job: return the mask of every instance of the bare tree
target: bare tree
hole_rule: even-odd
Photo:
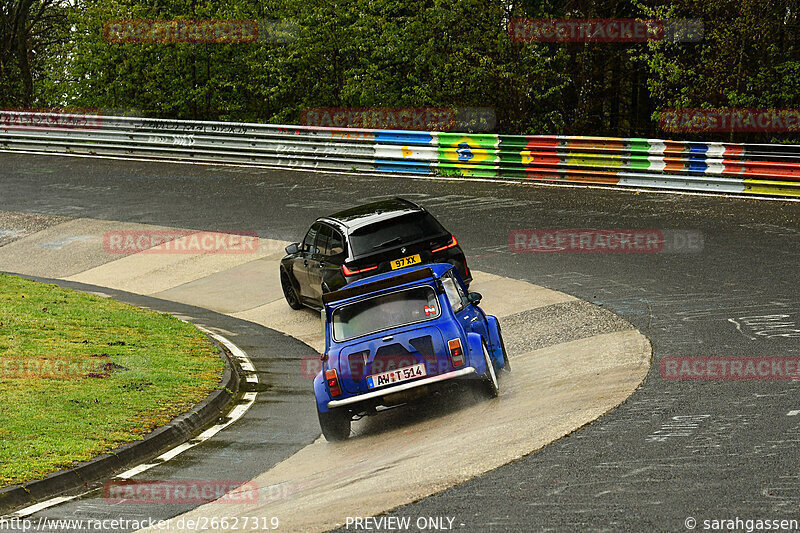
[[[4,105],[12,105],[31,106],[34,96],[35,68],[33,64],[38,53],[43,54],[42,48],[51,44],[62,35],[56,30],[65,18],[64,4],[58,0],[3,0],[0,4],[0,102]]]

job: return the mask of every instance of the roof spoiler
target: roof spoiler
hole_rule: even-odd
[[[357,286],[343,289],[323,294],[322,299],[324,304],[328,304],[366,294],[402,285],[435,277],[433,270],[429,267],[425,267],[417,270]]]

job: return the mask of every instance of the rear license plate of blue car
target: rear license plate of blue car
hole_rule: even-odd
[[[418,364],[406,367],[395,370],[367,376],[367,384],[369,389],[373,389],[382,386],[414,379],[419,377],[426,376],[425,364]]]

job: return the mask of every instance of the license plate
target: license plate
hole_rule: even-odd
[[[402,268],[413,265],[421,263],[421,258],[419,254],[414,255],[394,260],[391,261],[391,270]]]
[[[387,372],[371,375],[367,377],[367,383],[369,390],[378,387],[390,384],[402,382],[424,376],[426,376],[425,364],[418,364]]]

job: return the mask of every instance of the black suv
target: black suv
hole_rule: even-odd
[[[304,307],[322,308],[322,293],[336,290],[357,279],[413,265],[427,263],[452,263],[467,285],[472,280],[463,252],[454,236],[423,208],[405,199],[396,198],[363,205],[342,211],[326,217],[319,217],[308,231],[302,243],[295,243],[286,247],[287,255],[281,261],[280,272],[282,288],[287,302],[294,310]]]

